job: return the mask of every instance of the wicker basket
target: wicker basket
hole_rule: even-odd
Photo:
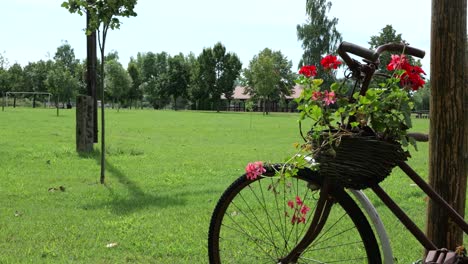
[[[398,142],[389,142],[376,139],[376,137],[365,137],[359,136],[347,135],[341,137],[340,142],[336,142],[336,146],[334,146],[334,155],[330,155],[330,150],[324,150],[315,158],[319,162],[320,174],[330,178],[333,182],[341,185],[347,188],[360,189],[364,189],[379,183],[388,176],[399,161],[403,161],[407,159],[407,155]]]

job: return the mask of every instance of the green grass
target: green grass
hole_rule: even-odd
[[[300,139],[297,129],[297,115],[276,113],[266,116],[256,113],[228,113],[136,110],[106,111],[107,177],[105,186],[98,184],[99,172],[99,146],[89,155],[78,155],[75,150],[75,110],[62,110],[57,118],[53,109],[7,108],[0,117],[0,263],[207,263],[207,231],[212,210],[224,189],[242,173],[247,162],[258,160],[279,162],[294,151],[292,144]],[[410,180],[397,171],[382,184],[420,225],[424,224],[425,210],[424,195],[411,186]],[[399,263],[408,263],[420,257],[421,247],[401,225],[390,224],[392,244]],[[410,164],[423,175],[428,175],[428,143],[421,143]],[[428,132],[428,120],[415,120],[415,131]],[[65,191],[48,191],[59,186],[65,187]],[[384,220],[392,218],[382,209]],[[116,247],[106,248],[108,243],[117,243]],[[380,213],[381,203],[376,202]]]

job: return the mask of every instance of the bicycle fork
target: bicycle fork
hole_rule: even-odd
[[[320,196],[317,202],[316,208],[311,224],[309,228],[302,239],[290,253],[285,257],[278,260],[278,264],[283,264],[296,263],[300,256],[313,241],[315,240],[322,230],[328,218],[330,212],[333,205],[334,201],[333,197],[329,196],[330,190],[332,189],[332,185],[325,179],[322,187]]]

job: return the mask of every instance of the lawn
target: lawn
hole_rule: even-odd
[[[106,185],[99,184],[99,145],[90,155],[78,155],[75,150],[75,110],[61,110],[59,118],[53,109],[6,108],[0,115],[0,181],[0,263],[207,263],[207,233],[210,217],[217,200],[226,187],[243,172],[246,163],[257,160],[280,161],[293,152],[293,143],[301,141],[297,129],[297,115],[274,113],[265,117],[260,113],[162,111],[142,110],[106,111],[107,173]],[[382,185],[422,227],[425,215],[425,196],[400,172],[396,170]],[[407,231],[389,215],[380,202],[376,202],[390,233],[394,252],[400,263],[409,263],[419,258],[420,247]],[[428,143],[419,143],[419,152],[412,151],[414,158],[409,162],[421,175],[428,175]],[[417,119],[414,131],[428,132],[428,121]]]

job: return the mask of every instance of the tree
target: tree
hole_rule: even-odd
[[[212,52],[215,60],[215,84],[211,88],[211,96],[216,106],[216,109],[219,113],[219,105],[222,93],[233,93],[235,87],[234,86],[235,82],[239,76],[242,68],[242,64],[239,59],[235,53],[226,53],[226,49],[219,41],[213,48]]]
[[[215,106],[216,110],[220,111],[220,105],[221,95],[224,93],[232,93],[235,87],[234,86],[236,79],[239,77],[242,65],[238,57],[235,53],[227,53],[225,47],[219,42],[214,45],[214,48],[205,48],[197,58],[199,67],[197,72],[198,76],[196,76],[199,90],[202,91],[207,91],[210,99]]]
[[[302,46],[304,50],[299,66],[300,67],[304,65],[311,65],[319,63],[323,55],[335,52],[338,44],[342,41],[341,35],[336,28],[338,22],[338,18],[329,19],[326,14],[332,8],[332,3],[325,0],[306,0],[306,13],[308,17],[306,23],[297,26],[297,34],[298,40],[302,41]],[[317,76],[327,81],[330,77],[329,75],[323,72],[318,72]]]
[[[19,92],[26,91],[25,88],[24,80],[25,80],[24,76],[23,69],[20,64],[16,63],[9,67],[7,75],[8,77],[6,90],[8,91]],[[16,96],[14,96],[14,101],[13,106],[16,107]]]
[[[166,52],[162,52],[157,54],[150,52],[141,54],[140,52],[137,56],[136,64],[140,66],[141,77],[141,81],[140,89],[144,91],[146,97],[152,105],[154,109],[158,109],[164,107],[167,101],[167,96],[163,92],[166,85],[167,81],[168,60],[169,56]]]
[[[57,116],[59,116],[59,107],[60,109],[59,103],[64,100],[68,100],[68,98],[72,97],[78,86],[78,80],[62,65],[58,63],[55,63],[52,68],[48,73],[45,82],[47,88],[49,92],[53,94],[53,98],[54,98],[57,111]]]
[[[467,43],[467,0],[453,0],[451,1],[432,1],[431,38],[431,84],[430,131],[429,184],[463,217],[465,213],[467,174],[466,152],[468,153],[466,118],[466,103],[464,106],[467,90],[467,55],[465,50]],[[463,233],[453,221],[449,220],[448,215],[443,209],[431,200],[429,200],[427,215],[427,234],[430,240],[440,248],[454,249],[458,246],[463,244]]]
[[[190,100],[194,103],[194,107],[191,108],[197,110],[202,109],[209,96],[209,92],[202,84],[202,79],[200,78],[201,74],[201,68],[200,63],[197,57],[191,52],[187,57],[187,62],[190,68],[190,82],[188,88],[188,96]]]
[[[249,94],[260,101],[263,105],[263,110],[266,115],[269,112],[267,106],[269,102],[278,100],[286,95],[290,95],[294,85],[295,74],[291,70],[292,66],[292,62],[287,60],[287,58],[279,51],[273,51],[267,48],[262,51],[251,60],[247,69],[244,69],[242,82]]]
[[[118,61],[114,60],[110,60],[106,62],[105,69],[106,75],[105,83],[105,87],[108,92],[113,99],[118,104],[117,108],[119,112],[121,104],[122,98],[130,89],[132,82],[130,75],[128,73]]]
[[[98,40],[101,57],[101,129],[101,175],[100,180],[101,184],[104,184],[105,176],[105,133],[104,88],[103,82],[105,75],[104,71],[105,59],[105,47],[107,35],[109,29],[119,29],[121,24],[121,23],[118,17],[125,17],[136,16],[137,14],[134,10],[137,0],[115,0],[111,1],[97,0],[69,0],[62,3],[62,7],[66,8],[69,12],[83,15],[83,13],[87,13],[89,20],[86,31],[87,34],[97,31]]]
[[[128,64],[127,71],[132,80],[132,84],[126,96],[128,98],[130,109],[132,106],[133,102],[135,102],[135,107],[137,107],[136,102],[143,99],[143,93],[139,88],[141,84],[141,72],[136,61],[135,61],[132,56],[129,63]]]
[[[429,83],[426,83],[426,84],[423,88],[416,91],[412,96],[414,103],[414,109],[417,110],[429,110],[430,108],[430,102],[431,92]]]
[[[164,89],[165,89],[164,93],[169,96],[172,97],[174,110],[177,110],[177,99],[180,97],[186,97],[187,93],[187,89],[190,81],[190,69],[187,63],[186,63],[184,55],[181,53],[177,55],[168,59],[167,85]]]
[[[56,52],[54,56],[54,60],[58,63],[62,65],[63,65],[64,69],[68,70],[71,74],[74,77],[76,73],[76,69],[79,63],[79,60],[75,58],[74,50],[71,46],[67,41],[64,41],[61,46],[58,47]]]
[[[45,61],[41,60],[37,62],[31,62],[27,64],[24,68],[23,72],[25,77],[25,85],[30,91],[37,92],[46,92],[47,90],[46,84],[45,82],[47,78],[49,72],[52,68],[53,63],[51,60]],[[34,94],[33,99],[33,108],[36,107],[36,94]]]

